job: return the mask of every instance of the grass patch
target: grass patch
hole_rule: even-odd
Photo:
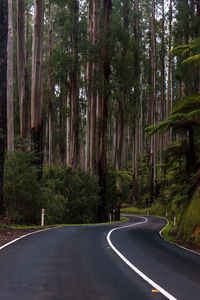
[[[123,208],[121,209],[121,213],[128,214],[147,214],[148,210],[149,212],[151,208],[140,209],[135,207],[129,207],[127,208]]]
[[[44,229],[56,227],[73,226],[78,226],[95,225],[100,225],[116,223],[129,221],[127,220],[129,219],[125,217],[121,217],[120,220],[121,221],[116,221],[100,223],[93,223],[77,224],[58,224],[50,225],[46,225],[42,227],[43,226],[35,226],[37,225],[30,226],[22,225],[12,224],[6,227],[8,227],[12,229],[17,229],[21,230],[26,229]],[[2,226],[3,228],[3,225]]]
[[[121,209],[121,213],[127,214],[131,214],[146,215],[149,213],[151,215],[157,216],[161,216],[161,217],[165,216],[166,208],[164,206],[159,203],[155,203],[153,206],[142,209],[135,207],[131,207],[123,208]]]
[[[173,238],[174,228],[173,222],[171,222],[162,230],[162,234],[164,238],[164,239],[170,242],[175,242],[175,239]]]
[[[30,225],[31,226],[24,225],[20,225],[12,224],[8,226],[9,228],[13,229],[17,229],[21,230],[26,229],[44,229],[51,228],[56,226],[58,225],[48,225],[42,226]]]

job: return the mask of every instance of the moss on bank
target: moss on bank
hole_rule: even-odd
[[[177,240],[183,242],[187,247],[194,248],[200,250],[200,189],[199,187],[190,202],[188,206],[184,211],[181,218],[180,219],[175,233],[176,235]]]

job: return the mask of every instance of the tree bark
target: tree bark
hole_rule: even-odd
[[[79,73],[78,68],[79,68],[78,63],[78,21],[79,5],[77,0],[73,0],[71,3],[70,1],[71,19],[73,28],[71,36],[72,48],[72,53],[74,61],[71,72],[70,76],[71,88],[71,152],[71,164],[74,171],[78,166],[80,150],[79,135],[79,124],[80,120],[79,111],[79,98],[78,77]]]
[[[10,150],[14,150],[14,112],[13,91],[13,32],[12,11],[12,0],[9,0],[8,3],[8,41],[7,52],[8,57],[7,74],[7,147],[8,151]]]
[[[0,40],[1,44],[0,59],[0,217],[3,217],[5,213],[5,204],[3,200],[3,188],[4,166],[4,161],[6,141],[7,129],[7,50],[8,28],[8,1],[4,0],[5,1],[0,1]]]
[[[44,23],[44,0],[35,0],[34,5],[34,26],[33,39],[32,62],[32,80],[31,103],[31,136],[33,144],[34,149],[38,157],[37,163],[40,168],[39,178],[42,171],[42,164],[43,160],[42,155],[42,119],[43,97],[43,45]]]
[[[149,112],[149,125],[151,125],[155,124],[155,120],[156,98],[156,41],[155,20],[155,0],[152,0],[152,10],[150,16],[150,30],[151,34],[150,47],[150,68],[151,72],[150,91]],[[150,203],[152,203],[155,195],[156,189],[157,172],[156,165],[156,136],[154,135],[150,137],[150,155],[149,160],[150,182]]]
[[[141,94],[140,89],[140,64],[139,33],[140,28],[139,25],[139,1],[137,0],[135,2],[134,8],[135,12],[134,33],[134,37],[136,48],[135,46],[134,59],[134,80],[135,84],[134,89],[134,102],[136,113],[135,111],[134,122],[134,130],[133,137],[134,135],[133,144],[133,157],[132,166],[133,170],[132,175],[132,197],[133,205],[136,205],[138,198],[138,167],[139,145],[139,126],[138,122],[140,110],[140,106],[139,108]]]
[[[51,4],[50,3],[49,8],[49,28],[48,32],[49,42],[48,56],[49,62],[48,83],[49,89],[49,109],[48,113],[49,127],[49,164],[50,166],[53,162],[54,158],[53,152],[54,150],[53,140],[54,130],[54,108],[53,97],[54,93],[53,80],[53,65],[52,58],[53,38],[52,9]]]
[[[168,118],[170,113],[170,109],[171,87],[171,67],[172,63],[171,52],[172,45],[171,47],[172,41],[172,0],[170,0],[169,11],[169,32],[168,49],[168,74],[167,79],[168,77],[167,86],[167,90],[166,107],[166,119]],[[168,130],[165,134],[165,150],[167,150],[169,141],[170,139],[170,131]]]
[[[98,42],[99,24],[99,15],[100,1],[96,0],[92,1],[90,0],[88,3],[88,13],[89,11],[88,20],[88,30],[89,54],[89,58],[87,67],[88,79],[88,99],[87,122],[87,153],[88,167],[93,173],[97,167],[97,154],[96,156],[97,148],[96,138],[97,128],[96,124],[97,116],[97,103],[98,91],[97,78],[98,66],[97,61],[96,54],[95,50]]]
[[[165,12],[164,10],[165,2],[166,1],[162,0],[162,19],[161,23],[162,31],[161,42],[162,40],[161,49],[161,96],[160,109],[160,113],[158,114],[159,120],[157,121],[162,122],[164,119],[164,114],[165,96],[165,87],[166,89],[165,82]],[[164,136],[165,135],[161,134],[160,139],[160,164],[162,164],[162,154],[164,142]],[[161,170],[162,172],[162,169]]]
[[[24,6],[24,0],[17,0],[17,61],[18,83],[19,104],[20,108],[20,135],[23,140],[29,137],[30,135],[30,120],[29,103],[30,105],[29,97],[28,78],[28,74],[26,68],[26,62],[25,39],[25,29]],[[28,27],[26,30],[26,36],[28,36]],[[28,16],[27,18],[27,24],[28,22]]]
[[[106,194],[107,172],[107,145],[106,141],[107,137],[107,126],[108,112],[109,90],[110,66],[110,54],[109,49],[108,42],[110,38],[110,22],[112,7],[112,0],[104,0],[103,5],[104,21],[103,30],[105,38],[104,44],[102,50],[102,58],[103,56],[102,65],[102,80],[101,78],[102,86],[102,93],[100,105],[100,118],[101,122],[99,132],[99,136],[100,140],[99,145],[100,145],[98,167],[99,180],[100,192],[100,203],[98,209],[98,220],[99,222],[107,220],[108,214],[107,215]]]

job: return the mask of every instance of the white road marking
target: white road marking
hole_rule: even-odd
[[[173,300],[177,300],[177,299],[156,283],[143,273],[129,261],[126,257],[121,254],[113,244],[111,241],[111,234],[115,231],[122,229],[128,228],[129,227],[133,227],[148,222],[148,219],[144,217],[139,217],[141,218],[145,220],[145,221],[129,225],[112,229],[109,233],[108,232],[107,239],[108,243],[113,250],[128,266],[142,278],[147,282],[155,289],[156,289],[168,299]]]
[[[30,235],[36,234],[44,231],[50,230],[58,227],[54,227],[52,228],[47,228],[45,229],[32,232],[19,237],[1,246],[0,249],[1,250],[10,245],[18,241],[19,240],[24,238]]]

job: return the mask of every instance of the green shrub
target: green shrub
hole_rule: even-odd
[[[20,150],[16,150],[15,152],[11,152],[7,154],[5,162],[4,182],[4,186],[3,190],[6,207],[7,214],[11,218],[11,222],[21,224],[35,224],[39,222],[40,216],[40,212],[42,204],[40,193],[40,184],[38,181],[37,176],[38,172],[36,167],[32,163],[35,158],[33,152],[24,152]]]
[[[83,170],[78,170],[73,176],[70,184],[70,188],[69,201],[67,202],[68,216],[69,223],[86,223],[95,222],[96,220],[97,211],[99,199],[99,193],[98,178],[94,175],[92,175],[87,172]]]
[[[97,209],[99,196],[99,191],[97,177],[93,175],[91,175],[87,172],[82,170],[78,170],[74,173],[72,169],[61,164],[56,164],[49,166],[45,166],[44,169],[42,181],[42,196],[45,202],[46,216],[46,222],[51,223],[85,223],[94,222],[96,218]]]

